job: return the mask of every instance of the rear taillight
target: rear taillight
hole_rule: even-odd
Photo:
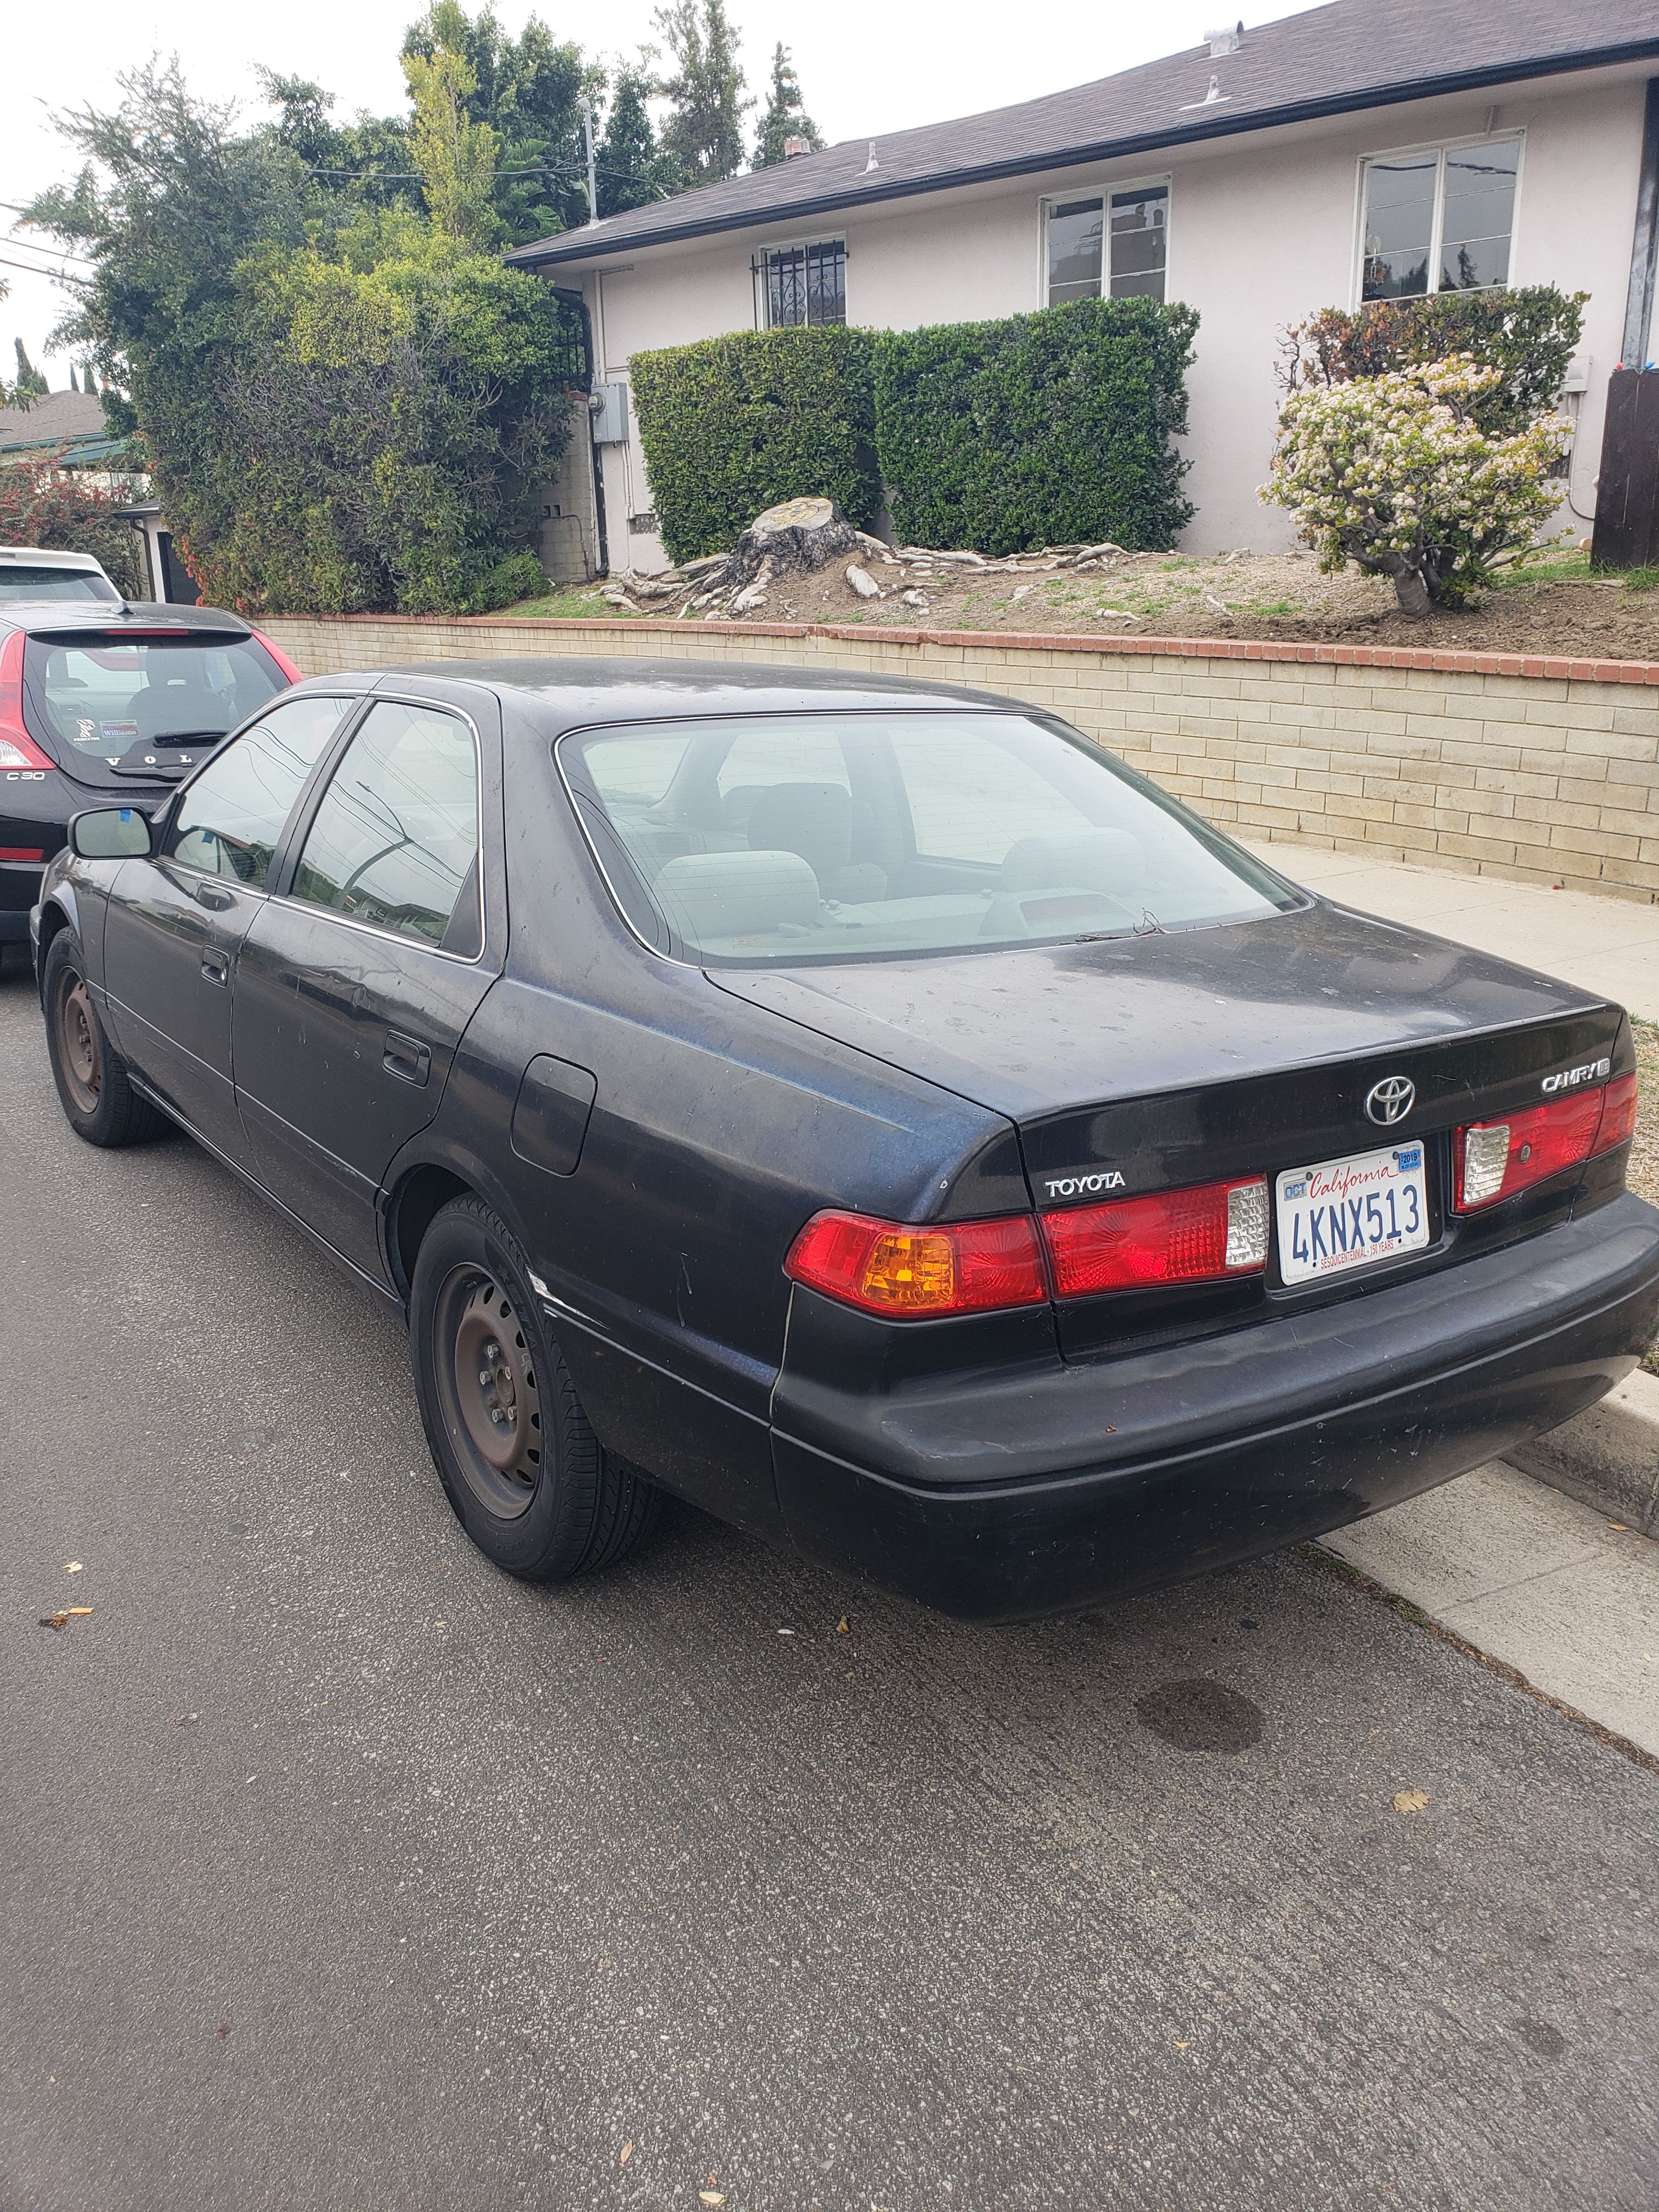
[[[800,1231],[784,1264],[790,1279],[862,1310],[890,1317],[936,1317],[1046,1303],[1048,1294],[1035,1220],[1029,1215],[931,1226],[896,1224],[852,1212],[832,1211],[818,1213]]]
[[[36,773],[52,770],[56,764],[35,745],[24,727],[22,714],[23,665],[26,639],[22,631],[14,631],[0,648],[0,770],[21,770]]]
[[[1064,1299],[1120,1290],[1200,1282],[1258,1272],[1265,1267],[1269,1237],[1267,1182],[1259,1178],[1240,1182],[1221,1182],[1046,1213],[1040,1218],[1058,1295]]]
[[[1467,1126],[1455,1132],[1456,1211],[1468,1212],[1510,1197],[1628,1140],[1635,1127],[1638,1079],[1632,1073],[1597,1089],[1520,1111],[1503,1121]]]
[[[255,629],[251,631],[252,635],[274,659],[282,672],[291,684],[297,684],[304,680],[303,672],[280,647],[265,634]]]

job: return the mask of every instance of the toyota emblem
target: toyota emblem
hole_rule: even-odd
[[[1392,1076],[1377,1082],[1367,1094],[1364,1103],[1366,1114],[1376,1123],[1384,1126],[1396,1125],[1410,1113],[1415,1100],[1415,1085],[1411,1079],[1399,1076]]]

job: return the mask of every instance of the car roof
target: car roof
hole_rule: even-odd
[[[825,668],[662,659],[574,657],[506,658],[467,661],[433,660],[315,679],[319,688],[419,689],[423,684],[475,684],[487,687],[550,732],[597,725],[708,715],[797,713],[835,708],[848,711],[961,706],[1006,708],[1018,704],[994,694],[936,683]]]
[[[22,546],[0,546],[0,562],[19,562],[33,567],[46,566],[81,573],[104,574],[101,563],[94,556],[82,553]]]
[[[0,628],[57,634],[78,629],[112,632],[128,628],[153,633],[159,629],[247,637],[251,626],[240,617],[217,609],[166,603],[29,599],[0,600]]]

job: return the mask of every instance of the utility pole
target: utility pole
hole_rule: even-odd
[[[587,180],[587,194],[589,204],[589,225],[597,222],[597,182],[595,139],[595,113],[591,100],[584,99],[583,117],[586,143]]]

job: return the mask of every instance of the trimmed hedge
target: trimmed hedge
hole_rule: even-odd
[[[857,527],[868,528],[880,507],[880,486],[874,456],[871,333],[843,326],[734,333],[682,347],[634,355],[630,365],[632,398],[660,534],[676,562],[730,549],[741,531],[765,507],[796,495],[832,497]]]
[[[632,358],[634,404],[660,532],[676,562],[728,549],[760,510],[793,495],[832,496],[857,526],[868,528],[885,497],[902,541],[995,555],[1037,545],[1111,539],[1134,550],[1168,547],[1194,511],[1179,490],[1187,467],[1169,442],[1186,428],[1185,374],[1199,318],[1192,308],[1131,298],[1087,301],[1000,320],[886,333],[832,327],[734,334]]]
[[[1179,489],[1188,465],[1170,450],[1170,440],[1187,427],[1185,377],[1199,317],[1192,308],[1134,297],[1084,301],[999,320],[884,334],[877,345],[876,441],[894,522],[902,542],[999,555],[1038,545],[1111,539],[1132,550],[1167,549],[1194,511]]]

